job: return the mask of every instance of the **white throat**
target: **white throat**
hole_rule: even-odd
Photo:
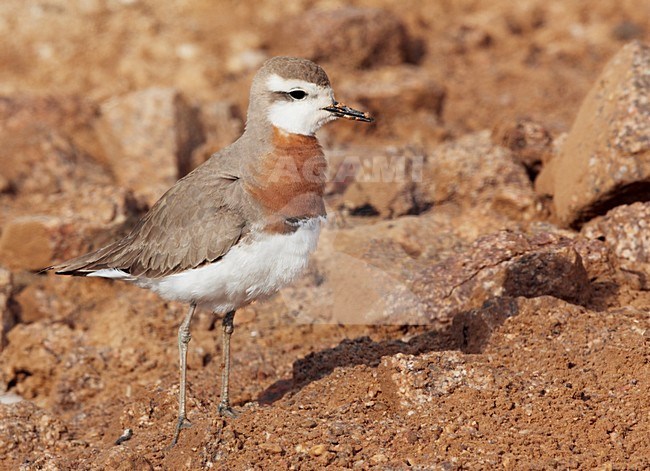
[[[269,90],[278,93],[286,93],[296,89],[304,90],[308,95],[302,100],[278,100],[269,107],[268,118],[272,125],[288,133],[306,135],[313,135],[320,127],[336,118],[333,114],[321,109],[332,104],[334,100],[333,92],[330,87],[324,87],[298,79],[285,79],[275,74],[269,77],[267,84]]]

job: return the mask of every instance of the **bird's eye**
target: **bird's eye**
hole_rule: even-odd
[[[303,90],[299,89],[296,89],[289,92],[288,93],[292,98],[296,100],[300,100],[304,99],[307,95],[307,94],[308,93]]]

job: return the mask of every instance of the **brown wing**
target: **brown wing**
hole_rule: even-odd
[[[246,222],[236,206],[239,181],[233,176],[214,177],[200,173],[191,173],[175,185],[160,199],[127,236],[101,249],[53,267],[57,274],[85,275],[103,269],[119,269],[135,277],[141,276],[156,278],[193,268],[215,261],[222,257],[245,235],[247,228]]]

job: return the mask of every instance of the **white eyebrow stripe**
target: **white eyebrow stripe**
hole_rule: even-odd
[[[305,81],[296,79],[287,79],[283,78],[276,74],[271,74],[267,80],[267,86],[270,91],[277,92],[287,92],[293,89],[298,88],[309,90],[312,90],[315,86],[315,85]]]

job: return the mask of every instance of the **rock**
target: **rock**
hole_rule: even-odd
[[[546,295],[554,296],[578,304],[586,303],[590,296],[589,274],[582,263],[582,257],[577,251],[577,241],[552,233],[541,233],[529,236],[524,234],[503,231],[477,239],[465,253],[452,256],[442,262],[412,274],[406,282],[411,290],[427,308],[427,314],[433,322],[449,322],[455,313],[477,308],[489,299],[502,296],[513,297],[522,296],[531,298]]]
[[[246,72],[255,71],[260,68],[263,63],[269,58],[266,52],[261,49],[255,48],[252,48],[232,53],[227,60],[226,68],[230,74],[241,74]]]
[[[36,95],[16,94],[14,95],[0,97],[0,122],[2,122],[2,129],[11,133],[18,133],[26,129],[51,129],[71,138],[75,147],[90,155],[98,154],[99,147],[94,135],[93,123],[98,113],[97,105],[93,102],[75,95],[48,95],[42,96]]]
[[[449,350],[427,352],[417,355],[399,353],[391,356],[384,356],[378,369],[382,392],[392,397],[405,411],[437,415],[437,407],[442,407],[455,396],[492,397],[489,391],[503,391],[511,410],[524,404],[533,397],[532,390],[542,390],[540,394],[533,394],[544,404],[549,404],[543,398],[550,390],[554,401],[558,392],[572,394],[571,388],[592,384],[591,379],[605,371],[612,371],[612,362],[620,366],[642,360],[642,351],[629,347],[635,360],[615,353],[621,344],[641,344],[649,321],[644,312],[630,308],[626,310],[594,311],[548,296],[533,298],[503,299],[475,310],[462,321],[458,322],[457,333],[463,331],[464,342],[459,346],[472,355]],[[599,395],[610,387],[604,384],[597,394],[609,412],[612,400]],[[642,401],[640,392],[634,394],[634,401]],[[496,407],[494,403],[486,402],[487,409]],[[575,411],[586,419],[582,411]],[[534,372],[529,377],[524,371]]]
[[[334,248],[349,255],[354,256],[367,253],[372,256],[367,248],[378,240],[394,243],[413,260],[417,260],[427,264],[438,263],[453,255],[465,251],[478,237],[501,230],[508,229],[514,231],[522,230],[522,225],[505,217],[485,217],[485,211],[480,208],[462,208],[454,204],[443,204],[417,216],[409,215],[386,221],[379,221],[372,224],[353,227],[343,227],[330,234],[329,230],[325,230],[325,238],[333,237]],[[376,259],[373,263],[383,266],[387,265]],[[315,259],[319,259],[318,251]]]
[[[355,215],[378,215],[384,218],[393,218],[404,215],[419,213],[428,208],[428,202],[418,194],[423,177],[422,170],[425,157],[422,153],[408,149],[388,149],[382,152],[359,149],[347,150],[345,159],[336,166],[331,179],[334,184],[340,184],[352,180],[346,186],[339,204]]]
[[[362,109],[371,113],[373,117],[383,122],[392,117],[404,118],[405,114],[419,110],[428,110],[438,117],[442,116],[446,93],[445,88],[431,79],[430,75],[417,67],[406,65],[401,66],[385,67],[377,71],[357,73],[337,87],[338,94],[361,104]]]
[[[580,255],[574,246],[556,246],[549,251],[545,250],[528,253],[521,256],[508,266],[503,283],[503,287],[505,295],[533,298],[545,295],[550,295],[577,304],[584,304],[590,299],[590,284],[589,277]]]
[[[228,36],[228,43],[230,52],[227,56],[225,67],[228,72],[235,75],[256,71],[262,65],[265,60],[269,58],[268,53],[265,49],[262,36],[256,31],[242,30]]]
[[[12,187],[11,183],[5,176],[1,175],[0,176],[0,194],[6,193],[10,192]]]
[[[387,65],[395,65],[407,62],[417,62],[422,54],[422,47],[409,36],[404,23],[390,12],[373,8],[344,7],[331,10],[322,10],[314,9],[300,13],[293,17],[279,22],[274,29],[270,40],[273,52],[283,55],[297,55],[321,63],[332,62],[349,69],[364,69]]]
[[[634,39],[638,39],[642,37],[644,33],[644,28],[642,25],[629,20],[624,20],[612,27],[612,36],[616,39],[622,41],[629,41]]]
[[[464,54],[476,49],[480,49],[487,48],[493,45],[494,39],[491,33],[486,28],[484,25],[462,24],[455,29],[450,36],[451,43],[452,45],[450,53]]]
[[[75,98],[69,97],[62,99],[53,96],[37,97],[26,95],[0,96],[0,118],[7,127],[13,130],[23,128],[28,124],[36,122],[42,125],[52,126],[57,127],[65,122],[67,118],[77,116],[81,114],[82,102]]]
[[[539,189],[551,193],[556,217],[562,225],[576,227],[620,204],[649,199],[650,189],[647,183],[650,177],[650,109],[647,105],[647,98],[650,91],[650,47],[639,42],[632,42],[624,47],[608,64],[583,102],[571,130],[558,155],[541,170]]]
[[[345,158],[333,165],[332,181],[336,182],[355,179],[353,183],[346,184],[340,203],[352,213],[365,210],[370,214],[388,218],[411,214],[418,214],[436,205],[451,202],[468,209],[480,206],[490,214],[503,215],[514,220],[530,220],[536,213],[537,199],[530,180],[523,166],[517,162],[509,150],[491,143],[489,133],[485,131],[469,135],[452,142],[438,146],[428,153],[419,152],[410,148],[374,150],[363,148],[349,148]]]
[[[574,249],[580,257],[590,280],[594,281],[605,278],[611,277],[616,272],[618,265],[610,248],[599,239],[588,239],[583,237],[579,237],[574,240]]]
[[[108,186],[99,186],[85,185],[78,188],[73,197],[65,193],[49,195],[31,195],[25,198],[22,207],[16,207],[13,212],[0,218],[3,228],[0,237],[0,262],[11,269],[40,270],[50,265],[56,260],[64,260],[77,255],[91,248],[111,241],[122,227],[142,212],[142,204],[134,199],[126,190]]]
[[[65,191],[82,183],[108,184],[111,179],[110,174],[91,157],[88,151],[97,152],[98,146],[90,128],[95,116],[95,109],[92,105],[73,98],[65,97],[54,97],[42,98],[26,96],[0,98],[0,140],[3,144],[0,148],[0,166],[3,176],[2,190],[18,193],[51,193]]]
[[[539,173],[543,162],[548,161],[553,151],[553,140],[549,132],[540,124],[530,119],[519,119],[514,123],[503,123],[495,128],[492,132],[492,139],[495,144],[505,147],[511,150],[513,154],[526,168],[529,174],[533,177]]]
[[[79,153],[68,139],[54,130],[45,128],[33,128],[9,133],[3,132],[0,137],[3,143],[0,153],[0,160],[7,183],[7,187],[18,193],[31,193],[35,192],[50,193],[61,191],[66,183],[71,179],[80,177],[78,164],[81,159]]]
[[[337,231],[321,234],[319,246],[310,275],[282,291],[281,295],[290,311],[295,314],[300,323],[378,324],[386,323],[419,324],[426,322],[426,314],[422,304],[401,279],[401,271],[416,263],[397,243],[388,239],[365,237],[366,245],[361,241],[346,247],[346,241],[337,242]],[[361,247],[361,251],[355,252],[354,247]],[[345,252],[338,248],[339,244],[345,248]]]
[[[101,119],[98,127],[98,131],[111,167],[118,183],[143,196],[149,204],[153,204],[176,180],[190,171],[192,150],[204,141],[202,130],[196,111],[187,102],[178,90],[170,88],[150,88],[111,99],[101,104]]]
[[[124,446],[116,446],[108,449],[99,454],[93,461],[94,465],[99,465],[101,469],[109,469],[117,471],[127,471],[140,470],[145,471],[154,469],[151,463],[147,458],[136,451]]]
[[[58,383],[52,380],[58,368],[62,368],[62,363],[67,357],[72,356],[72,352],[79,342],[79,334],[75,334],[69,326],[59,323],[38,322],[31,324],[20,324],[14,327],[8,334],[8,346],[1,352],[0,371],[0,389],[7,389],[7,385],[12,385],[11,391],[28,400],[38,397],[44,397],[54,393]],[[83,395],[87,391],[78,391]]]
[[[7,343],[7,334],[14,326],[18,320],[15,312],[10,303],[10,301],[13,289],[13,278],[11,272],[4,267],[0,267],[0,351],[1,353]]]
[[[313,456],[319,456],[327,452],[327,445],[323,444],[319,444],[312,446],[309,450],[309,454]]]
[[[63,239],[62,234],[55,234],[62,228],[57,219],[44,216],[36,216],[32,217],[26,216],[12,221],[4,228],[0,237],[0,261],[13,268],[20,268],[32,270],[37,270],[48,266],[55,257],[56,247],[56,241]]]
[[[0,442],[0,455],[4,469],[16,469],[28,462],[35,469],[64,469],[61,457],[70,452],[74,445],[72,437],[65,424],[59,419],[28,401],[21,401],[10,405],[0,405],[0,434],[3,438]]]
[[[267,453],[278,454],[284,453],[284,451],[282,447],[278,444],[276,443],[272,443],[264,442],[259,445],[260,449]]]
[[[372,150],[359,147],[351,149],[340,148],[336,149],[323,149],[328,163],[327,172],[327,180],[325,190],[325,195],[343,194],[348,187],[354,182],[357,174],[359,173],[363,157],[368,152],[372,152]]]
[[[308,276],[282,291],[281,295],[290,312],[304,323],[320,322],[350,324],[428,324],[446,327],[457,314],[480,308],[486,301],[501,297],[535,297],[551,295],[582,306],[590,301],[592,292],[590,280],[609,275],[614,271],[609,258],[609,252],[602,241],[564,235],[559,231],[538,229],[530,234],[523,233],[511,221],[511,231],[502,231],[482,236],[472,243],[473,237],[499,229],[498,222],[490,218],[491,223],[482,219],[480,207],[469,214],[457,209],[457,215],[448,207],[445,215],[434,208],[432,212],[416,217],[408,217],[350,228],[328,229],[323,232]]]
[[[583,226],[580,234],[589,239],[600,239],[612,252],[616,256],[621,267],[631,271],[642,272],[650,276],[650,202],[638,202],[631,205],[622,205],[611,210],[605,215],[593,219]]]
[[[233,103],[223,101],[207,103],[200,108],[200,120],[205,133],[205,142],[192,151],[191,162],[191,169],[195,168],[204,162],[214,153],[229,145],[239,138],[243,131],[244,127],[243,119],[239,110]]]
[[[463,352],[477,354],[483,351],[494,331],[500,326],[509,318],[518,314],[519,310],[519,304],[516,298],[506,297],[501,297],[488,300],[479,308],[461,312],[453,318],[451,329],[451,334],[456,344]]]
[[[530,220],[535,214],[536,197],[524,167],[517,162],[510,151],[502,147],[492,145],[489,131],[481,131],[436,147],[427,157],[423,166],[421,193],[425,199],[424,204],[433,205],[448,201],[456,202],[465,208],[481,206],[492,214],[503,214],[515,220]]]
[[[383,358],[379,370],[379,374],[383,379],[386,391],[392,391],[399,405],[408,410],[421,410],[431,407],[431,403],[444,396],[452,395],[457,389],[472,389],[479,391],[492,388],[495,380],[493,375],[489,373],[489,369],[480,364],[475,367],[471,357],[458,352],[432,352],[419,355],[406,355],[401,353]]]
[[[15,301],[18,305],[20,309],[20,321],[23,323],[31,323],[42,319],[46,319],[53,314],[49,309],[54,303],[50,302],[52,296],[47,287],[44,283],[35,282],[28,285],[15,296]]]
[[[544,414],[565,418],[568,428],[557,427],[557,432],[568,437],[583,437],[580,431],[592,427],[604,446],[609,446],[611,431],[618,430],[611,417],[639,417],[630,407],[644,408],[645,348],[650,321],[646,312],[629,307],[603,310],[591,310],[548,296],[533,299],[521,298],[507,300],[509,305],[489,306],[480,315],[497,320],[500,308],[505,308],[509,318],[490,327],[490,337],[481,348],[470,355],[445,348],[440,351],[426,351],[418,355],[400,353],[383,356],[377,371],[383,397],[398,409],[395,413],[413,417],[416,424],[426,423],[429,429],[440,430],[432,436],[438,446],[452,446],[456,443],[470,450],[485,443],[486,427],[494,413],[499,413],[499,422],[495,424],[494,433],[515,433],[525,442],[542,440],[551,429],[534,427]],[[583,446],[589,448],[593,438],[584,436]],[[634,365],[635,373],[626,374],[627,365]],[[486,336],[477,330],[466,332],[469,337],[475,334]],[[471,404],[470,409],[459,408],[459,399],[462,404]],[[598,381],[604,376],[611,377],[611,381]],[[612,388],[612,383],[621,385],[619,390]],[[502,456],[502,449],[498,446],[495,452]],[[641,431],[636,438],[643,440]]]
[[[437,219],[432,213],[418,217],[408,217],[350,228],[338,228],[327,226],[321,235],[317,250],[313,257],[309,274],[281,291],[281,297],[288,309],[303,323],[315,322],[353,324],[396,323],[417,323],[425,319],[425,312],[417,297],[412,294],[404,282],[404,271],[421,268],[437,257],[443,257],[464,244],[461,238],[441,227],[454,218],[442,213]]]
[[[550,218],[552,211],[552,195],[554,191],[554,182],[550,171],[544,172],[540,170],[534,178],[534,188],[540,199],[545,204],[548,217],[546,218]],[[552,142],[550,152],[544,156],[546,157],[542,162],[542,168],[546,167],[550,168],[554,159],[560,154],[568,136],[568,132],[563,132],[556,137]]]
[[[397,136],[412,143],[423,144],[438,144],[447,134],[442,121],[447,88],[432,79],[429,73],[413,65],[385,66],[379,70],[350,72],[345,80],[335,85],[337,96],[344,100],[354,107],[368,112],[375,118],[376,123],[361,129],[340,125],[328,128],[327,132],[336,132],[336,142],[357,142],[368,135],[390,138]]]

